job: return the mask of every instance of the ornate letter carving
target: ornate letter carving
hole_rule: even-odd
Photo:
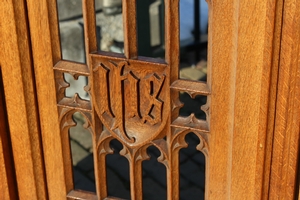
[[[93,57],[93,82],[92,87],[93,89],[95,109],[99,117],[102,122],[114,136],[124,141],[129,145],[137,145],[152,140],[158,135],[165,125],[169,109],[164,102],[169,101],[167,97],[168,93],[166,83],[166,66],[161,64],[149,68],[143,68],[144,62],[132,60],[130,61],[119,61],[114,58],[110,60],[106,58]]]
[[[161,111],[163,104],[163,103],[158,97],[159,94],[165,79],[165,76],[160,77],[155,74],[151,75],[145,79],[147,84],[146,85],[147,89],[145,94],[146,94],[148,102],[146,109],[146,115],[143,116],[143,122],[144,122],[148,121],[151,125],[155,125],[156,123],[161,122]]]

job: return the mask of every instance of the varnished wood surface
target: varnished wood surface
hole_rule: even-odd
[[[126,1],[122,2],[123,12],[123,17],[124,37],[124,52],[125,56],[129,59],[136,59],[138,55],[137,42],[137,29],[136,4],[136,0],[131,0],[133,1]]]
[[[47,186],[48,198],[60,200],[65,199],[69,191],[73,190],[72,169],[72,164],[70,158],[69,142],[62,143],[56,97],[56,93],[53,68],[57,62],[61,60],[61,53],[59,39],[57,13],[56,0],[44,0],[38,1],[30,0],[26,0],[28,11],[31,44],[32,48],[32,53],[34,60],[34,72],[35,76],[41,129],[45,167]],[[68,135],[63,136],[68,137]]]
[[[107,196],[105,156],[113,152],[109,144],[111,140],[117,139],[124,145],[120,154],[128,159],[130,167],[131,200],[142,200],[142,161],[148,159],[147,148],[154,145],[161,153],[159,160],[166,167],[167,177],[167,195],[169,200],[179,199],[179,150],[186,146],[185,135],[193,131],[200,140],[197,150],[202,151],[206,158],[206,176],[205,199],[290,199],[294,198],[298,149],[299,143],[299,84],[300,6],[297,0],[254,0],[250,1],[228,0],[209,0],[208,68],[207,83],[182,80],[178,79],[179,56],[179,28],[178,1],[165,0],[166,60],[137,58],[135,0],[124,3],[125,56],[111,53],[97,52],[97,44],[95,30],[94,1],[83,0],[87,65],[61,60],[56,4],[56,0],[22,1],[10,0],[4,2],[0,9],[3,20],[0,27],[1,35],[1,48],[0,61],[3,77],[12,144],[20,199],[115,199]],[[96,194],[73,190],[72,167],[68,129],[75,125],[71,115],[79,111],[87,121],[85,125],[92,135],[95,166]],[[186,92],[193,98],[197,95],[207,95],[207,103],[200,108],[206,113],[206,120],[199,120],[192,114],[187,117],[179,116],[179,109],[183,106],[178,97],[180,92]],[[65,90],[68,86],[63,77],[63,73],[69,73],[76,79],[79,75],[89,77],[89,85],[84,89],[90,94],[91,100],[81,100],[77,94],[73,98],[65,97]],[[26,15],[29,21],[30,37],[28,33]]]
[[[273,61],[273,52],[278,51],[279,45],[274,42],[274,38],[278,38],[279,33],[275,31],[276,15],[281,15],[273,1],[242,1],[234,0],[222,1],[214,0],[209,2],[210,8],[209,17],[208,64],[209,68],[208,79],[212,94],[209,98],[210,104],[210,152],[208,166],[206,194],[208,199],[263,199],[263,191],[268,193],[268,189],[264,190],[269,181],[264,178],[264,174],[270,172],[269,165],[265,165],[266,156],[270,157],[270,149],[266,145],[272,133],[266,130],[269,124],[273,125],[273,120],[269,121],[268,112],[273,109],[275,99],[270,99],[270,80],[274,80],[271,72]]]
[[[270,89],[268,111],[268,120],[266,136],[266,150],[264,166],[264,172],[262,194],[262,199],[269,199],[269,191],[270,169],[271,161],[273,144],[274,124],[275,123],[276,103],[277,88],[278,76],[279,60],[280,56],[281,34],[282,23],[283,7],[283,0],[279,0],[275,3],[269,2],[269,5],[274,8],[275,12],[268,13],[270,17],[275,17],[274,26],[275,26],[274,31],[273,37],[272,62],[271,72]]]
[[[17,199],[18,195],[14,166],[13,160],[13,156],[11,147],[7,117],[5,101],[4,91],[2,79],[2,74],[0,71],[0,181],[0,199],[5,200],[13,200]],[[0,68],[1,70],[1,65]]]
[[[24,1],[7,0],[1,2],[0,11],[1,22],[0,31],[0,43],[1,51],[0,58],[7,109],[10,134],[12,145],[16,174],[19,197],[21,199],[43,200],[47,198],[46,186],[42,153],[40,140],[41,140],[38,120],[35,85],[33,75],[32,60],[30,52],[29,35],[27,24],[27,16]]]
[[[76,199],[77,200],[83,200],[87,199],[92,200],[98,200],[97,196],[93,193],[83,191],[73,190],[69,192],[67,196],[67,199],[70,200]]]
[[[276,106],[275,124],[274,129],[273,147],[270,180],[270,190],[269,199],[295,199],[295,195],[299,192],[299,188],[297,188],[296,179],[299,168],[299,137],[300,131],[299,127],[300,117],[300,51],[299,47],[300,43],[300,1],[291,0],[289,1],[285,1],[283,5],[283,21],[279,64],[278,79],[278,88]]]

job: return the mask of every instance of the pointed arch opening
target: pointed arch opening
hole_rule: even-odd
[[[93,150],[92,139],[92,135],[89,130],[83,126],[87,123],[84,115],[80,112],[76,112],[72,115],[73,121],[77,124],[69,129],[69,133],[72,161],[73,167],[73,171],[74,189],[84,190],[92,192],[96,192],[95,186],[94,163],[93,155],[92,148]]]
[[[197,145],[200,143],[200,139],[196,134],[192,133],[188,133],[185,138],[185,139],[188,144],[187,148],[182,148],[179,153],[180,163],[180,199],[184,200],[195,199],[204,200],[205,188],[205,155],[201,152],[196,149]]]
[[[128,161],[125,157],[120,155],[120,151],[123,149],[123,145],[116,139],[113,139],[110,143],[111,150],[112,148],[114,152],[113,154],[108,154],[106,157],[106,174],[107,182],[108,196],[112,196],[124,199],[130,199],[130,184],[129,169],[129,165]]]
[[[158,157],[160,157],[161,153],[155,146],[151,146],[147,148],[147,152],[149,156],[149,160],[146,160],[142,162],[143,175],[143,199],[156,200],[163,200],[167,199],[167,195],[166,174],[166,167],[161,163],[157,161]]]

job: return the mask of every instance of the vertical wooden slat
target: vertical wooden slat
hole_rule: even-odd
[[[131,59],[136,59],[138,55],[137,42],[137,31],[136,12],[136,0],[125,0],[127,1],[122,1],[123,13],[123,19],[124,39],[124,51],[126,58]]]
[[[211,102],[210,115],[210,130],[212,133],[210,143],[210,153],[208,159],[210,168],[206,172],[206,195],[211,199],[229,199],[229,180],[230,176],[229,163],[229,145],[231,128],[233,121],[228,114],[224,115],[217,114],[218,110],[224,113],[231,113],[233,109],[231,103],[232,102],[230,85],[234,86],[234,80],[230,79],[235,64],[233,55],[235,37],[233,34],[235,29],[236,23],[234,19],[234,2],[230,0],[225,1],[207,1],[209,6],[208,44],[208,53],[207,57],[208,61],[208,66],[207,80],[209,88],[212,89],[212,95],[207,98]],[[219,45],[211,45],[217,41]],[[220,83],[216,83],[216,81],[223,81]],[[222,133],[218,131],[223,129]],[[218,179],[213,179],[218,176]],[[223,88],[225,84],[227,87]],[[219,71],[220,73],[214,72]]]
[[[235,7],[236,11],[236,18],[238,33],[236,36],[236,63],[234,75],[235,77],[233,99],[234,113],[231,140],[230,154],[231,159],[230,168],[231,172],[230,183],[230,192],[229,199],[261,199],[263,168],[265,150],[265,142],[267,126],[267,119],[270,75],[272,56],[271,52],[273,32],[274,27],[273,18],[269,19],[267,15],[274,10],[265,2],[258,4],[254,1],[246,3],[238,2]],[[249,173],[252,175],[250,179],[243,180],[244,184],[240,184],[240,179]],[[251,44],[253,49],[248,49]],[[250,23],[256,24],[250,27]],[[246,20],[251,17],[251,21]],[[255,11],[251,9],[255,7]]]
[[[106,160],[106,155],[100,155],[97,153],[98,154],[94,154],[94,159],[95,173],[96,181],[95,179],[96,185],[96,191],[99,198],[99,199],[103,199],[107,197],[107,183]],[[95,142],[94,144],[96,144]],[[96,150],[95,152],[97,152]]]
[[[132,160],[128,163],[130,163],[130,185],[131,199],[134,200],[141,200],[143,199],[142,186],[142,162],[140,161],[135,162]]]
[[[52,39],[49,47],[48,47],[49,49],[51,45],[52,57],[52,58],[54,65],[61,60],[62,56],[60,38],[59,27],[58,20],[57,1],[58,0],[49,0],[47,1],[48,11],[48,19],[49,27],[51,27],[50,36],[51,34],[51,39]]]
[[[179,1],[177,0],[165,0],[165,52],[165,58],[171,69],[170,81],[172,82],[178,79],[179,59],[179,43],[180,45],[179,36]]]
[[[273,44],[276,10],[272,1],[263,1],[213,0],[208,2],[210,10],[209,15],[208,68],[210,68],[208,76],[208,84],[212,92],[209,98],[210,104],[210,131],[209,150],[206,192],[209,199],[261,199],[263,189],[265,154],[267,154],[265,145],[269,132],[267,131],[268,123],[268,112],[270,108],[269,94],[273,50],[279,46]]]
[[[62,143],[58,115],[55,85],[53,67],[57,61],[61,59],[61,55],[59,47],[59,38],[57,26],[58,26],[57,15],[56,0],[42,0],[38,1],[32,0],[26,0],[27,4],[30,32],[32,47],[32,51],[34,59],[34,68],[38,99],[41,128],[43,143],[43,149],[45,164],[49,199],[65,199],[68,192],[72,190],[73,180],[72,173],[64,169],[64,158],[62,148]]]
[[[179,23],[179,0],[164,0],[165,10],[165,18],[164,16],[165,22],[164,21],[165,27],[165,60],[168,65],[169,65],[170,75],[167,80],[171,82],[169,83],[171,84],[179,78],[179,64],[180,50]],[[171,116],[168,123],[170,124],[177,118],[179,113],[179,109],[175,110],[172,109],[173,105],[169,105],[173,111],[172,112]],[[171,89],[170,94],[170,100],[174,100],[179,98],[179,93],[176,91],[172,91]],[[172,137],[172,132],[170,127],[168,131],[167,141],[168,139],[169,141]],[[174,169],[170,169],[171,171]],[[172,168],[173,164],[171,167]]]
[[[93,104],[91,104],[92,108],[93,132],[94,132],[93,139],[94,164],[95,174],[95,180],[97,197],[100,199],[104,199],[107,195],[106,167],[106,161],[105,154],[101,153],[98,149],[98,145],[97,141],[102,131],[102,124],[100,120],[96,116],[96,112],[94,108]],[[86,59],[89,70],[91,72],[93,71],[91,62],[90,53],[96,52],[98,49],[98,43],[96,35],[96,25],[95,0],[82,0],[82,7],[84,23],[84,27],[85,49]],[[89,82],[92,83],[94,78],[91,76]]]
[[[180,196],[180,191],[179,175],[180,177],[179,168],[180,170],[179,163],[179,150],[181,149],[173,149],[170,159],[170,169],[167,169],[167,194],[168,200],[178,200]]]
[[[15,165],[19,197],[21,199],[35,199],[39,200],[46,199],[46,186],[40,139],[41,139],[38,121],[37,105],[35,92],[30,46],[30,40],[28,32],[26,12],[26,7],[24,1],[8,0],[1,3],[0,9],[1,23],[0,29],[1,35],[0,45],[2,50],[0,56],[1,64],[9,124]]]
[[[165,35],[165,62],[169,65],[170,75],[168,78],[171,84],[179,78],[179,59],[180,53],[179,46],[180,48],[179,25],[179,0],[164,0],[165,12],[164,10],[165,17],[164,15]],[[167,196],[168,200],[174,199],[175,200],[179,199],[179,155],[179,150],[174,150],[170,147],[170,153],[169,168],[167,168]],[[172,109],[172,105],[168,105],[171,107],[172,113],[169,118],[168,123],[170,124],[177,118],[179,113],[179,108],[177,111]],[[170,90],[170,99],[172,100],[179,99],[179,95],[178,91],[174,91]],[[169,126],[167,133],[167,140],[170,145],[171,143],[173,131]]]
[[[269,5],[274,7],[275,13],[271,12],[269,13],[270,17],[275,17],[274,25],[275,25],[274,31],[273,48],[271,76],[269,102],[268,109],[269,107],[268,114],[268,125],[267,129],[266,148],[265,161],[264,166],[264,170],[263,175],[264,173],[263,182],[262,199],[268,199],[269,193],[270,168],[271,164],[272,154],[271,154],[273,146],[274,122],[275,124],[276,102],[277,90],[278,74],[279,62],[280,54],[281,36],[283,5],[283,0],[276,0],[276,3],[272,2],[269,2]]]
[[[280,55],[280,61],[278,77],[278,87],[276,107],[274,138],[273,143],[273,149],[271,171],[270,188],[269,199],[295,199],[296,184],[297,168],[297,162],[299,147],[299,143],[300,99],[300,79],[299,75],[300,71],[300,22],[300,2],[295,0],[286,0],[283,5],[284,9],[283,16],[283,20]]]
[[[18,195],[16,182],[15,171],[13,160],[13,156],[12,152],[10,136],[9,135],[9,131],[7,117],[5,101],[3,84],[2,79],[2,75],[0,71],[0,181],[0,199],[5,200],[10,200],[17,199]],[[1,65],[0,68],[1,70]]]
[[[93,143],[93,151],[97,153],[94,153],[94,161],[95,173],[96,181],[95,179],[96,185],[96,189],[97,195],[99,199],[103,199],[107,197],[107,185],[106,158],[107,154],[111,153],[113,152],[109,145],[111,139],[109,139],[99,144],[98,143],[97,139],[99,135],[97,135],[97,133],[101,133],[102,129],[102,126],[99,120],[97,120],[98,123],[96,123],[95,128],[95,135]]]
[[[83,0],[82,3],[83,14],[84,22],[84,31],[85,43],[85,47],[86,57],[88,61],[89,54],[92,52],[96,52],[97,50],[97,45],[96,28],[95,9],[95,1],[93,0]]]

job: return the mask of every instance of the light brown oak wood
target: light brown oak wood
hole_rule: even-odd
[[[49,199],[65,199],[69,191],[73,188],[72,173],[72,167],[69,149],[69,142],[63,143],[61,138],[58,112],[57,107],[56,94],[53,67],[57,62],[61,60],[61,54],[59,40],[57,13],[55,0],[46,0],[38,1],[26,0],[29,21],[30,35],[32,49],[32,53],[34,60],[34,72],[35,76],[38,102],[42,139],[47,185],[48,190],[47,190]]]
[[[27,25],[27,15],[24,2],[20,1],[9,0],[1,2],[0,11],[1,22],[0,29],[0,45],[1,51],[0,58],[3,80],[9,125],[10,135],[12,145],[18,189],[19,199],[31,199],[42,200],[47,198],[46,184],[45,180],[43,159],[41,145],[41,139],[39,127],[39,121],[37,109],[35,85],[33,75],[33,68],[30,48],[29,31]]]
[[[14,167],[12,151],[11,147],[9,131],[7,117],[6,109],[4,92],[1,71],[0,74],[0,181],[0,199],[7,200],[13,199],[17,199],[18,195],[17,187],[16,182],[16,178],[14,172]]]
[[[297,174],[299,143],[300,105],[299,101],[300,89],[300,50],[300,3],[296,0],[254,0],[250,1],[228,0],[209,0],[208,67],[207,82],[199,82],[179,79],[179,1],[165,0],[165,60],[138,56],[136,28],[136,1],[128,0],[123,4],[125,47],[125,55],[105,52],[98,52],[95,28],[94,1],[83,0],[83,11],[86,54],[87,64],[81,64],[62,60],[59,39],[56,0],[28,0],[22,1],[10,0],[4,2],[0,9],[2,18],[0,27],[1,37],[0,46],[2,50],[0,59],[15,166],[20,199],[117,199],[113,197],[108,197],[106,175],[106,156],[114,151],[109,144],[113,139],[119,140],[124,147],[119,153],[128,160],[130,169],[131,199],[138,200],[143,198],[142,162],[148,158],[147,147],[154,146],[162,153],[158,160],[165,166],[167,179],[167,199],[174,200],[179,199],[179,150],[186,146],[185,137],[191,131],[201,140],[196,149],[206,156],[205,199],[292,199],[297,196],[296,179]],[[80,112],[86,120],[85,127],[92,135],[96,184],[96,193],[75,190],[72,178],[72,167],[69,138],[69,128],[75,125],[72,117],[75,112]],[[183,106],[179,99],[179,92],[187,92],[193,99],[198,95],[207,96],[207,103],[200,108],[206,113],[206,120],[197,119],[193,113],[187,117],[179,116],[179,109]],[[76,79],[80,76],[87,76],[90,84],[84,88],[90,95],[90,100],[83,100],[76,93],[73,98],[66,97],[65,90],[70,86],[63,78],[63,73],[69,73]],[[9,186],[4,184],[5,192]]]
[[[298,188],[296,188],[296,179],[299,168],[299,137],[300,131],[299,127],[300,117],[300,73],[300,52],[299,48],[300,42],[300,11],[300,1],[285,1],[283,5],[283,21],[281,41],[280,55],[278,77],[278,89],[277,93],[275,123],[274,131],[271,169],[270,180],[270,190],[269,199],[295,199],[299,194]]]
[[[207,198],[212,199],[261,199],[263,190],[264,170],[268,170],[265,166],[265,156],[271,152],[266,152],[266,144],[269,132],[267,131],[268,123],[268,112],[270,108],[269,96],[273,53],[279,46],[272,42],[276,36],[275,27],[276,5],[271,1],[222,1],[214,0],[210,2],[209,24],[209,43],[208,64],[211,70],[208,74],[212,94],[209,98],[210,104],[210,150],[207,183]]]

